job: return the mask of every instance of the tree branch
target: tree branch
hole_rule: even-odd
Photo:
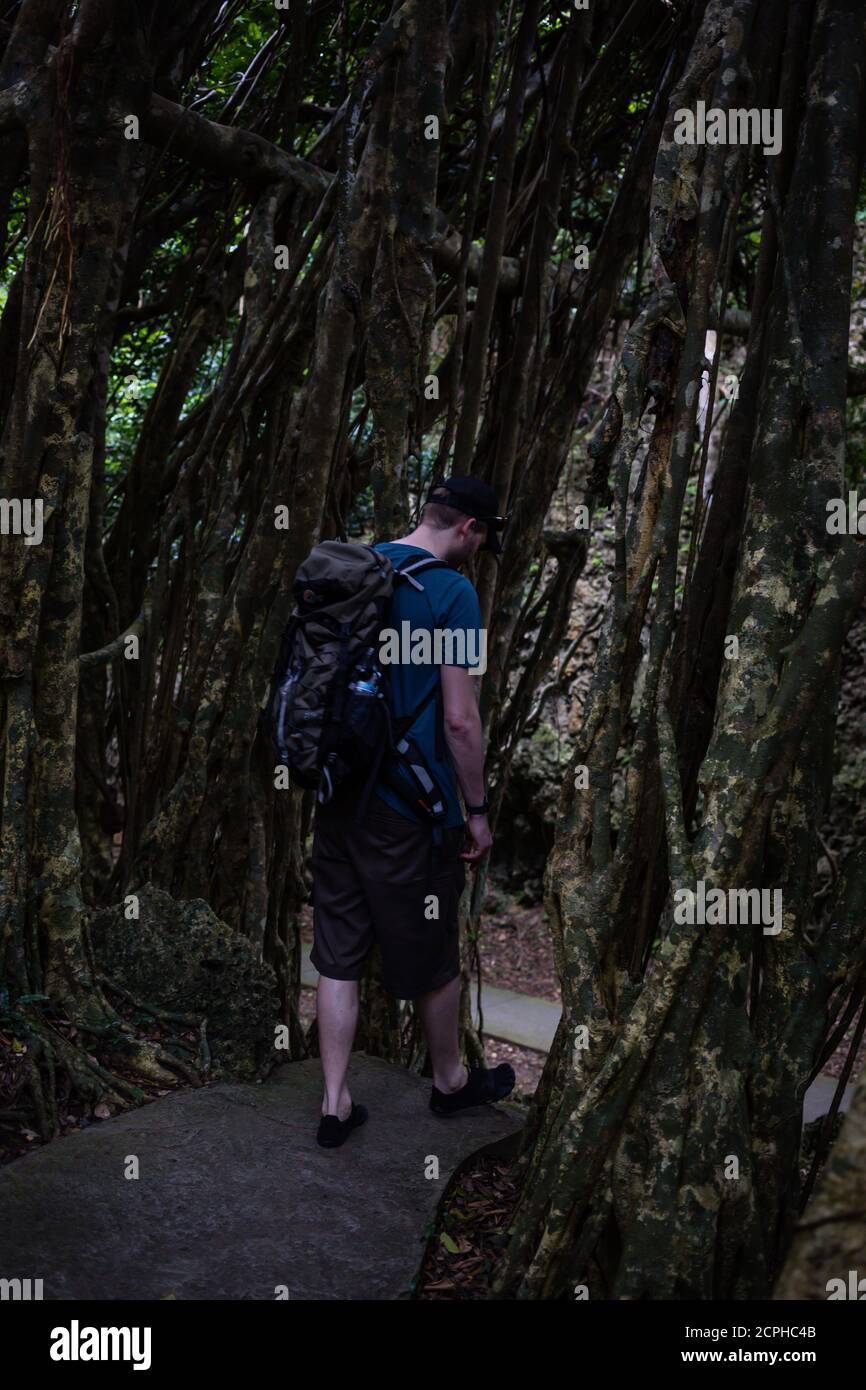
[[[127,628],[107,645],[99,649],[79,655],[79,665],[81,669],[92,667],[106,663],[122,653],[123,645],[127,637],[131,635],[143,635],[149,619],[149,611],[145,608]]]
[[[288,154],[266,139],[245,129],[223,126],[154,93],[148,111],[141,119],[141,134],[148,142],[161,147],[170,145],[171,151],[210,172],[224,177],[232,176],[257,186],[274,182],[289,181],[314,194],[322,195],[330,185],[333,176],[302,159]]]

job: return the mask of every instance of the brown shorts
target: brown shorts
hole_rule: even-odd
[[[358,980],[364,974],[365,960],[375,937],[381,949],[386,989],[397,999],[413,999],[445,984],[459,975],[458,904],[465,880],[465,867],[459,855],[464,839],[463,826],[444,830],[440,851],[434,849],[430,827],[410,821],[373,796],[361,824],[355,824],[351,814],[317,811],[312,856],[314,919],[314,942],[310,960],[319,973],[333,979]]]

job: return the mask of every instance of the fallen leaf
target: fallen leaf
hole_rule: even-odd
[[[108,1106],[103,1102],[95,1107],[93,1113],[95,1117],[102,1119],[106,1119],[111,1117],[111,1112]]]

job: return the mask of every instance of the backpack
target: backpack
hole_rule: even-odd
[[[318,803],[326,806],[341,783],[364,777],[356,818],[360,821],[375,783],[380,780],[437,829],[446,816],[445,794],[408,731],[431,698],[438,698],[437,751],[442,748],[441,685],[439,681],[412,712],[400,720],[395,719],[387,673],[378,656],[382,630],[389,625],[389,606],[398,581],[424,591],[416,575],[425,570],[449,566],[431,556],[411,560],[398,568],[372,546],[330,540],[316,545],[298,570],[292,589],[297,603],[284,631],[260,725],[279,763],[287,767],[293,785],[316,790]]]

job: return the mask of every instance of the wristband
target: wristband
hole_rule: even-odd
[[[490,810],[490,805],[488,797],[486,793],[483,801],[479,806],[474,806],[467,804],[466,808],[468,815],[472,816],[486,814]]]

